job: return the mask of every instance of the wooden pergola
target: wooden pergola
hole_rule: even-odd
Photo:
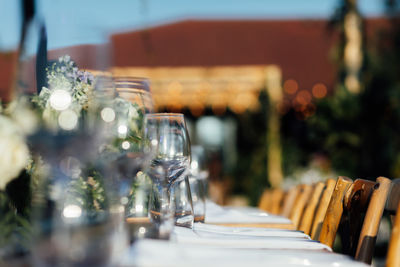
[[[184,108],[189,108],[193,115],[201,115],[205,107],[209,107],[216,113],[222,112],[228,108],[236,113],[241,113],[247,110],[252,111],[258,110],[259,106],[258,97],[260,92],[265,86],[266,76],[267,78],[269,65],[260,65],[258,66],[250,65],[248,66],[223,66],[201,67],[115,67],[111,69],[112,74],[117,77],[136,76],[149,78],[151,82],[151,87],[156,109],[161,109],[180,110]]]

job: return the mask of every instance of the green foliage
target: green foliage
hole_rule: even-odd
[[[24,170],[19,176],[8,184],[5,191],[0,191],[0,250],[3,250],[4,255],[0,255],[0,256],[10,256],[27,252],[29,248],[31,240],[30,208],[31,199],[30,180],[29,174]]]
[[[75,204],[79,206],[86,212],[89,219],[95,219],[100,211],[105,211],[108,205],[106,191],[105,193],[103,179],[100,173],[94,169],[90,169],[87,174],[76,179],[72,179],[68,186],[68,190],[67,192],[68,196],[67,202],[71,204]]]
[[[333,95],[317,103],[317,113],[307,121],[310,134],[310,140],[318,145],[318,149],[329,157],[335,170],[342,175],[347,175],[354,178],[358,177],[375,179],[379,175],[397,178],[400,174],[400,112],[400,78],[398,74],[400,70],[400,52],[397,45],[400,39],[400,26],[397,20],[393,17],[391,27],[380,29],[365,48],[363,72],[361,76],[362,89],[359,94],[351,94],[340,82],[336,87]]]

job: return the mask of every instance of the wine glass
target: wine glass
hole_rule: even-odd
[[[153,231],[149,228],[152,226],[148,217],[148,206],[151,188],[151,182],[142,170],[144,169],[150,157],[150,150],[146,148],[146,144],[143,141],[143,119],[145,114],[153,111],[153,102],[150,91],[149,82],[146,78],[121,77],[115,78],[114,76],[111,88],[114,92],[113,110],[115,111],[115,121],[114,128],[109,130],[114,139],[103,151],[103,158],[108,162],[108,166],[107,170],[109,179],[107,185],[112,188],[112,192],[116,193],[112,198],[117,210],[123,210],[124,214],[130,234],[131,243],[137,238],[151,235]]]
[[[156,113],[154,114],[149,114],[145,116],[145,137],[153,153],[153,157],[147,172],[155,185],[161,190],[165,190],[169,198],[170,204],[174,209],[175,225],[192,228],[194,219],[193,207],[188,177],[189,173],[189,166],[191,157],[190,150],[190,142],[185,121],[183,114],[171,113]]]
[[[131,77],[126,76],[122,77],[113,77],[117,94],[121,97],[131,102],[131,103],[135,103],[142,112],[142,114],[150,113],[154,113],[154,104],[151,93],[150,88],[150,82],[147,78],[139,77]]]

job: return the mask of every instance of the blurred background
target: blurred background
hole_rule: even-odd
[[[110,39],[112,73],[117,76],[149,77],[156,111],[183,112],[188,120],[192,144],[202,145],[206,148],[210,178],[210,196],[221,204],[255,204],[266,187],[286,187],[296,183],[319,180],[340,175],[375,180],[377,176],[400,177],[400,27],[398,15],[400,1],[364,0],[280,0],[218,0],[189,1],[177,0],[127,0],[109,1],[87,0],[43,0],[32,1],[0,0],[0,97],[4,103],[12,99],[12,83],[16,68],[17,51],[28,21],[33,20],[44,27],[44,36],[49,40],[47,49],[56,57],[64,54],[63,49],[74,47],[70,55],[80,68],[90,69],[95,65],[90,54],[102,45],[105,36]],[[26,54],[35,55],[38,45],[26,46]],[[87,13],[88,6],[93,12]]]

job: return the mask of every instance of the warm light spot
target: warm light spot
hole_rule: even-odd
[[[172,82],[168,85],[167,89],[169,94],[180,95],[182,92],[182,84],[180,82],[176,81],[173,82]]]
[[[312,93],[315,98],[320,98],[318,99],[324,98],[327,94],[327,88],[324,84],[320,83],[318,83],[314,85],[312,89]]]
[[[298,84],[295,80],[291,79],[285,81],[283,86],[284,90],[287,94],[295,94],[297,92],[298,88]]]
[[[350,92],[353,93],[359,93],[360,91],[360,83],[356,76],[354,75],[349,75],[345,80],[345,85]]]
[[[201,105],[198,105],[190,107],[190,112],[191,112],[193,116],[197,117],[201,116],[204,112],[204,107]]]
[[[65,90],[57,89],[52,92],[50,97],[49,100],[51,107],[55,109],[60,111],[65,110],[69,107],[72,101],[71,95]]]
[[[312,99],[311,93],[310,92],[306,90],[303,90],[299,92],[298,93],[296,96],[296,101],[301,105],[306,105],[310,103]]]
[[[64,110],[66,111],[62,111],[58,118],[58,122],[60,127],[64,130],[73,130],[77,125],[78,121],[78,117],[74,111],[70,110]]]

